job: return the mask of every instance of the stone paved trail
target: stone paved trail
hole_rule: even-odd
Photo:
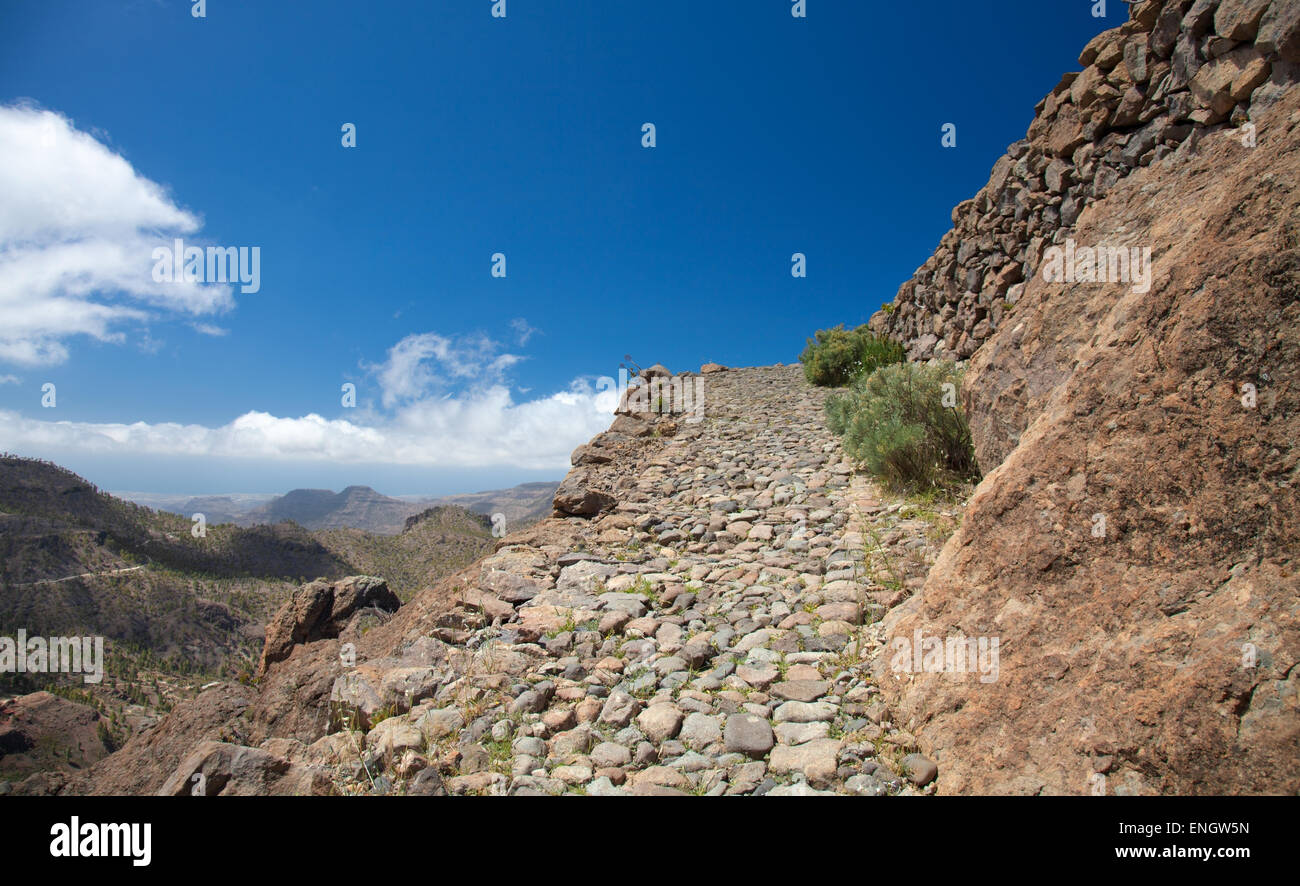
[[[938,548],[955,526],[956,512],[922,508],[887,495],[856,474],[823,421],[826,392],[807,385],[798,366],[723,371],[704,376],[705,419],[625,416],[577,453],[567,487],[617,501],[598,518],[558,517],[504,539],[497,552],[474,568],[451,610],[439,613],[426,632],[450,648],[445,667],[428,676],[406,667],[373,678],[389,688],[400,673],[410,710],[382,721],[365,736],[363,761],[356,761],[357,736],[337,733],[320,741],[342,760],[355,759],[344,779],[361,791],[378,775],[380,790],[494,794],[903,794],[928,792],[934,764],[912,757],[914,738],[891,725],[870,674],[874,657],[883,653],[872,624],[919,587]]]

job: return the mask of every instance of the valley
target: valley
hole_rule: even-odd
[[[293,493],[244,512],[241,525],[210,521],[201,538],[193,535],[189,516],[143,507],[100,491],[83,478],[49,463],[7,456],[0,459],[0,637],[18,634],[102,637],[106,647],[105,677],[95,686],[64,674],[0,673],[0,705],[10,705],[9,714],[0,712],[0,778],[48,767],[62,768],[85,755],[62,746],[60,736],[74,734],[84,750],[86,736],[60,725],[71,714],[58,700],[86,705],[99,715],[90,733],[105,747],[117,747],[212,681],[248,682],[262,650],[267,619],[305,582],[362,574],[382,576],[403,600],[492,551],[491,518],[456,504],[425,506],[380,496],[361,487],[320,495]],[[554,484],[532,484],[532,488],[460,496],[471,507],[504,509],[526,522]],[[48,691],[51,699],[17,708],[17,697]],[[381,533],[346,525],[351,518],[392,531]],[[269,525],[254,520],[287,515],[289,519]],[[291,520],[294,516],[315,525],[313,529]]]

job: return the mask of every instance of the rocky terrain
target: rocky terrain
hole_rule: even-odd
[[[941,762],[941,789],[952,792],[1078,792],[1101,774],[1112,791],[1135,793],[1293,793],[1300,789],[1300,584],[1295,557],[1300,550],[1300,472],[1294,443],[1300,428],[1300,92],[1294,89],[1256,119],[1260,147],[1248,150],[1232,132],[1214,134],[1119,183],[1105,201],[1084,210],[1075,232],[1082,242],[1150,243],[1155,254],[1155,285],[1143,295],[1123,285],[1029,283],[1010,321],[975,354],[964,388],[979,456],[987,475],[923,593],[886,622],[891,632],[944,636],[956,630],[1003,639],[1003,679],[974,693],[937,675],[882,683],[886,696]]]
[[[992,307],[984,319],[965,301],[942,308],[948,343],[943,348],[922,333],[927,312],[897,303],[884,324],[909,337],[914,353],[974,353],[963,394],[985,479],[921,594],[885,619],[890,636],[998,635],[1002,641],[1002,679],[975,688],[932,673],[890,679],[877,667],[886,701],[940,764],[940,790],[953,793],[1294,793],[1300,789],[1300,601],[1297,455],[1300,325],[1300,91],[1295,88],[1300,2],[1139,3],[1128,26],[1095,39],[1080,60],[1089,67],[1053,91],[1029,134],[974,203],[959,208],[953,242],[971,269],[980,264],[980,244],[999,244],[1005,259],[1025,232],[1038,238],[992,282],[975,269],[966,278]],[[1127,282],[1051,281],[1034,272],[1043,246],[1068,241],[1151,249],[1153,264],[1150,289]],[[942,247],[933,267],[952,267]],[[1118,116],[1141,128],[1116,130]],[[1011,305],[998,308],[1008,281]]]
[[[145,508],[106,495],[78,475],[44,462],[8,457],[0,459],[0,637],[13,639],[21,629],[31,636],[103,636],[108,660],[104,682],[92,685],[61,675],[0,672],[0,731],[13,739],[0,742],[0,780],[16,772],[77,769],[104,755],[102,741],[96,757],[82,730],[68,728],[69,719],[88,722],[93,740],[101,720],[110,744],[153,725],[160,716],[213,680],[251,677],[263,648],[265,623],[306,579],[335,579],[364,570],[388,577],[395,592],[406,598],[491,551],[493,543],[489,521],[450,505],[416,515],[399,535],[383,536],[348,529],[312,533],[291,524],[252,527],[208,526],[203,537],[194,536],[190,519]]]
[[[378,576],[332,577],[301,586],[271,621],[254,681],[213,685],[87,771],[30,777],[6,789],[18,793],[775,795],[1285,793],[1300,792],[1300,578],[1296,578],[1300,328],[1300,89],[1300,0],[1145,0],[1131,5],[1131,22],[1092,41],[977,196],[954,210],[954,230],[871,327],[905,342],[911,357],[967,360],[962,396],[984,478],[968,498],[949,502],[889,495],[857,473],[825,426],[824,397],[795,367],[701,368],[704,409],[693,416],[623,408],[606,431],[576,450],[549,517],[497,541],[491,554],[404,601]],[[1072,272],[1076,247],[1150,251],[1149,279]],[[1046,278],[1053,246],[1070,255],[1071,274]],[[964,644],[995,655],[961,661]]]
[[[869,671],[882,643],[875,621],[918,589],[937,550],[957,523],[957,508],[923,507],[884,495],[856,475],[823,423],[824,392],[806,384],[798,367],[710,372],[704,421],[691,423],[670,415],[625,415],[573,456],[577,465],[556,494],[557,515],[501,541],[495,553],[401,607],[381,581],[362,578],[306,586],[271,624],[256,693],[234,685],[211,689],[66,788],[70,791],[176,793],[200,773],[222,793],[763,794],[841,793],[875,795],[933,791],[934,765],[915,753],[917,739],[892,723]]]
[[[34,778],[40,784],[48,771],[87,768],[107,756],[113,748],[105,743],[105,734],[101,729],[102,718],[94,708],[44,692],[36,692],[18,698],[0,702],[0,779],[6,783]]]

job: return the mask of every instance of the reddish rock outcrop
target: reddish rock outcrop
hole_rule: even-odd
[[[208,740],[186,757],[157,793],[166,796],[262,796],[270,794],[305,795],[323,795],[333,793],[333,786],[326,772],[319,768],[297,765],[264,749],[246,747]]]
[[[270,665],[288,658],[295,646],[338,637],[355,614],[368,608],[393,613],[401,606],[401,602],[382,579],[364,576],[355,576],[332,583],[320,580],[304,586],[277,612],[266,629],[266,641],[257,674],[260,678],[265,675]]]
[[[1300,581],[1295,568],[1300,545],[1299,471],[1294,441],[1300,437],[1300,89],[1290,89],[1255,119],[1257,148],[1233,130],[1206,134],[1117,184],[1108,197],[1085,210],[1072,237],[1081,244],[1151,248],[1154,262],[1150,291],[1132,283],[1050,282],[1036,274],[1005,323],[973,358],[964,393],[985,478],[920,595],[891,614],[885,623],[891,637],[998,637],[1001,656],[998,680],[986,684],[944,673],[899,675],[879,661],[877,675],[895,713],[939,764],[940,791],[951,793],[1289,793],[1300,791]]]
[[[76,703],[44,691],[40,691],[0,702],[0,778],[17,781],[39,770],[74,770],[92,765],[110,753],[99,733],[101,718],[96,710],[86,705]]]

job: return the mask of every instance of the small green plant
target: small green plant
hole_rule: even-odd
[[[488,753],[489,759],[489,766],[493,771],[509,774],[513,753],[511,740],[507,738],[499,741],[489,741],[484,746]]]
[[[842,387],[882,366],[902,362],[905,358],[904,348],[897,341],[871,333],[865,325],[848,331],[842,325],[831,329],[817,331],[814,339],[809,339],[806,347],[799,358],[804,367],[805,376],[810,383],[820,386]]]
[[[372,729],[385,720],[390,718],[396,715],[397,709],[395,705],[391,704],[382,707],[375,711],[369,719],[370,727]]]
[[[658,593],[654,584],[643,576],[638,576],[634,583],[628,588],[627,593],[643,596],[650,603],[652,607],[658,608]]]
[[[689,792],[692,796],[701,797],[706,796],[713,786],[708,780],[701,779],[698,783],[692,786]]]
[[[829,429],[843,438],[846,452],[864,465],[867,471],[894,489],[908,491],[955,487],[979,477],[970,431],[956,396],[961,384],[961,374],[952,364],[922,365],[906,363],[886,366],[859,380],[850,391],[830,397],[826,406]]]
[[[866,531],[870,537],[871,544],[865,547],[864,559],[868,574],[877,585],[901,593],[905,588],[905,584],[893,558],[883,544],[879,535],[873,528]]]

